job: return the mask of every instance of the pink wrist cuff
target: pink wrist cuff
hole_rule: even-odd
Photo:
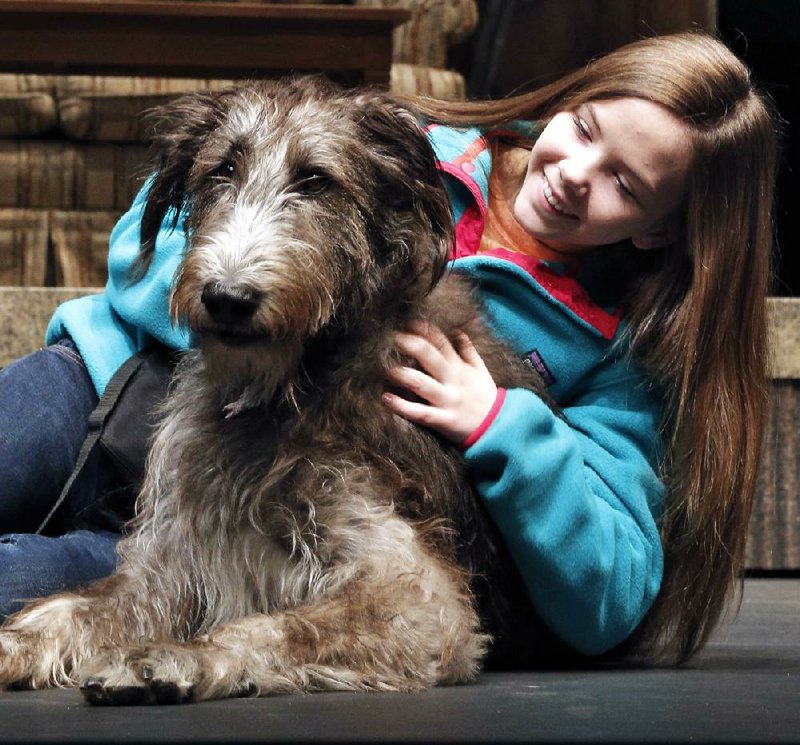
[[[502,407],[506,397],[506,389],[502,388],[498,388],[494,402],[489,412],[480,424],[459,446],[462,450],[466,450],[478,441],[481,437],[491,425]]]

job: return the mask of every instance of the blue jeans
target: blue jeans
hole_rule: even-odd
[[[23,601],[80,585],[113,572],[116,562],[116,544],[119,538],[120,520],[109,520],[105,506],[108,495],[121,494],[122,484],[109,458],[99,447],[95,448],[65,502],[59,509],[41,536],[33,534],[54,505],[73,468],[87,431],[88,417],[99,399],[79,353],[70,341],[64,341],[25,357],[0,370],[0,618],[20,608]]]

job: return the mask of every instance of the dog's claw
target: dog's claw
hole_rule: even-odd
[[[260,691],[258,687],[255,683],[250,682],[245,686],[238,691],[235,695],[240,698],[251,697],[257,697],[260,695]]]
[[[81,683],[80,688],[82,694],[87,702],[96,705],[101,705],[111,703],[108,697],[106,689],[101,679],[92,677],[87,679]]]
[[[82,692],[86,693],[91,692],[95,692],[99,691],[103,689],[103,684],[101,680],[97,678],[92,677],[87,679],[81,683],[80,688]]]
[[[113,705],[130,706],[160,704],[179,704],[193,701],[193,689],[182,690],[177,684],[160,681],[154,681],[146,686],[130,686],[106,687],[99,679],[89,679],[81,685],[81,691],[88,703],[95,705]]]
[[[120,705],[125,706],[163,704],[167,705],[189,703],[194,700],[194,691],[193,687],[184,688],[174,683],[161,680],[153,679],[153,668],[146,667],[141,671],[146,684],[141,686],[106,686],[101,678],[93,677],[88,678],[80,686],[81,692],[87,702],[93,705]]]

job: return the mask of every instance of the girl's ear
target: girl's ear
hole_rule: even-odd
[[[631,241],[636,248],[642,250],[650,250],[660,248],[672,244],[678,237],[676,224],[674,219],[669,217],[661,220],[643,231],[642,233],[632,236]]]

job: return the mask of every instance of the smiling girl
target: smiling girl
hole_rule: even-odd
[[[703,34],[682,34],[635,42],[538,91],[500,101],[469,103],[422,102],[458,225],[451,269],[469,275],[479,288],[489,323],[544,379],[565,417],[559,418],[529,391],[499,390],[467,338],[455,347],[435,328],[413,327],[396,344],[418,364],[393,370],[393,381],[416,396],[384,395],[391,410],[461,445],[478,491],[508,545],[538,613],[552,632],[574,650],[590,655],[620,651],[684,661],[705,643],[732,595],[742,563],[760,450],[767,392],[766,297],[769,282],[776,150],[775,124],[767,101],[754,89],[747,69],[719,42]]]

